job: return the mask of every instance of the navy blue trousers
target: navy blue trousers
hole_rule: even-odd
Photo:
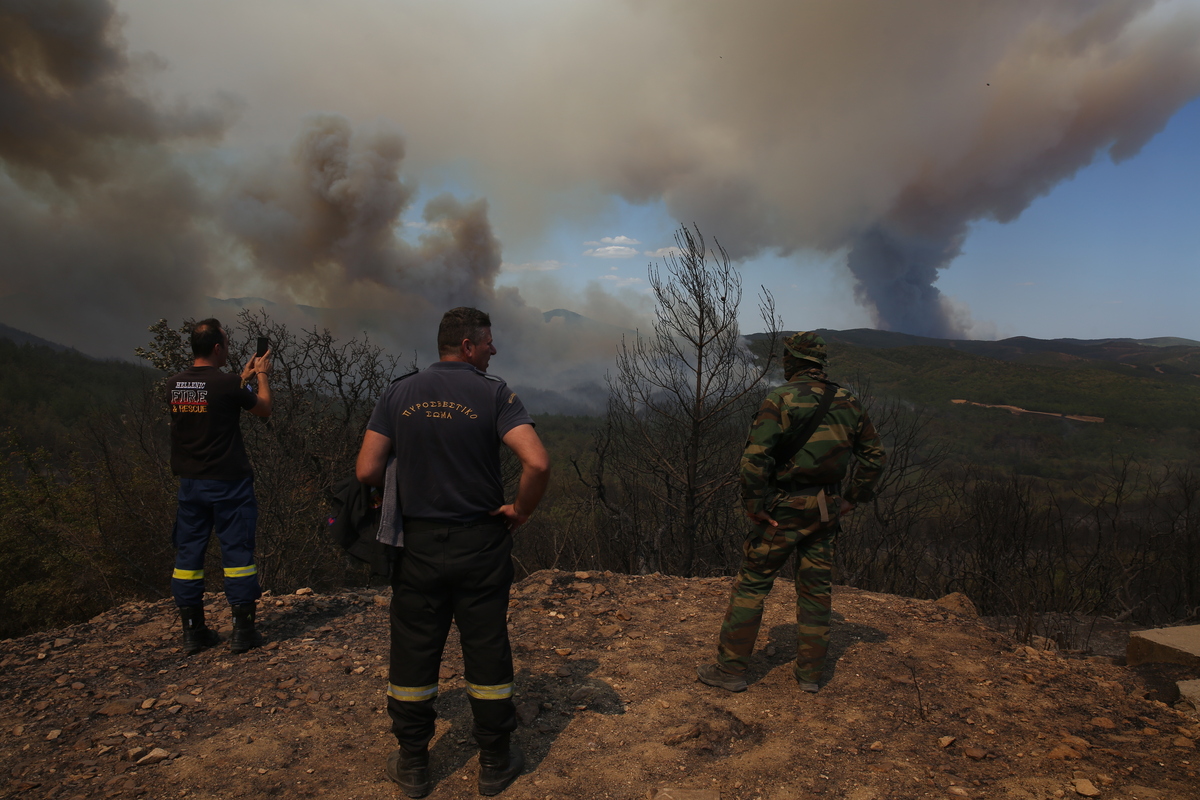
[[[177,552],[172,581],[173,595],[179,607],[203,605],[205,555],[211,533],[215,533],[221,547],[225,592],[230,605],[252,603],[262,595],[254,558],[255,536],[258,510],[251,478],[235,480],[214,480],[181,478],[173,542]]]

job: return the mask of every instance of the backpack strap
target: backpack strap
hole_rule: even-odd
[[[793,434],[786,433],[777,444],[773,455],[775,463],[775,473],[779,472],[782,466],[791,461],[807,443],[824,419],[831,406],[839,385],[829,381],[820,381],[825,384],[826,389],[815,410],[806,421],[805,425]]]
[[[414,369],[393,379],[390,383],[394,384],[399,381],[410,377],[419,373],[419,369]]]

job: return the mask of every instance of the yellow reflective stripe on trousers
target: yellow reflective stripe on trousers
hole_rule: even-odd
[[[500,700],[512,698],[514,684],[510,682],[505,684],[495,685],[478,685],[468,682],[466,686],[468,694],[476,699],[489,700]]]
[[[418,687],[403,687],[388,683],[387,696],[400,701],[420,701],[429,699],[437,696],[438,692],[438,684]]]
[[[172,576],[174,579],[185,580],[202,580],[204,577],[204,570],[186,570],[175,568]]]
[[[224,576],[229,578],[244,577],[257,574],[257,566],[252,564],[247,566],[239,567],[224,567]]]

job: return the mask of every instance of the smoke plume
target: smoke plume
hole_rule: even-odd
[[[384,326],[395,350],[431,352],[431,327],[445,307],[470,303],[490,310],[516,359],[496,366],[549,384],[545,364],[560,364],[581,381],[611,359],[611,331],[550,336],[542,313],[515,290],[497,287],[502,230],[506,243],[533,240],[564,216],[589,216],[611,195],[636,203],[662,201],[677,220],[698,225],[737,258],[811,250],[845,254],[857,297],[881,327],[939,336],[964,335],[973,322],[935,286],[977,220],[1007,221],[1097,157],[1130,158],[1200,89],[1200,10],[1177,0],[1048,0],[989,3],[871,0],[853,3],[590,0],[567,4],[421,3],[369,0],[297,7],[288,0],[225,4],[121,0],[124,30],[109,0],[0,0],[0,321],[107,355],[127,354],[152,319],[202,313],[201,297],[255,295],[330,311],[305,311],[345,333]],[[472,184],[493,203],[443,196],[426,204],[414,225],[415,177],[447,165],[467,166]],[[132,54],[121,36],[147,41],[172,65]],[[591,294],[569,300],[578,311],[612,304]],[[539,302],[550,307],[551,279],[538,288]],[[201,105],[163,97],[218,97]],[[238,91],[239,103],[221,99],[220,91]]]
[[[198,225],[206,215],[205,201],[192,176],[170,153],[172,145],[215,140],[228,122],[228,106],[194,110],[182,105],[166,114],[128,89],[136,72],[113,39],[114,10],[106,3],[78,0],[27,2],[0,0],[0,225],[0,303],[5,319],[15,327],[43,331],[72,342],[111,340],[112,329],[156,306],[169,313],[181,310],[180,299],[212,290],[206,267],[210,248]]]
[[[539,237],[562,214],[594,215],[598,197],[614,194],[636,203],[663,200],[676,221],[696,223],[737,257],[813,250],[845,254],[860,299],[881,327],[938,335],[962,335],[970,325],[935,285],[976,220],[1012,221],[1035,199],[1101,156],[1121,161],[1135,154],[1183,104],[1200,94],[1200,9],[1179,0],[1016,0],[1000,3],[869,0],[851,3],[700,0],[503,4],[484,2],[397,5],[376,0],[351,0],[295,21],[286,42],[270,49],[271,69],[310,75],[307,92],[255,117],[255,132],[276,130],[314,104],[360,120],[388,116],[404,126],[416,172],[467,159],[507,243]],[[261,60],[260,42],[279,39],[276,22],[287,6],[280,0],[262,0],[277,13],[239,15],[231,47]],[[249,58],[228,65],[230,84],[244,75]],[[310,48],[320,46],[321,71],[312,73]],[[130,8],[149,12],[150,0],[127,0]],[[360,58],[364,41],[387,42]]]

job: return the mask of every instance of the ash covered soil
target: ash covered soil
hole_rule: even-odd
[[[710,660],[731,580],[542,571],[514,586],[510,614],[521,725],[515,736],[527,755],[527,769],[503,798],[640,798],[666,787],[702,790],[726,800],[832,797],[859,800],[929,797],[1026,798],[1077,797],[1200,798],[1196,717],[1162,703],[1144,677],[1105,658],[1071,658],[1027,648],[973,618],[928,602],[835,586],[832,666],[819,695],[800,692],[791,675],[794,591],[781,579],[770,598],[748,691],[734,695],[696,682],[695,665]],[[73,628],[0,642],[0,798],[402,798],[383,772],[386,755],[395,747],[385,712],[388,592],[301,593],[262,599],[259,624],[269,644],[240,657],[226,649],[230,620],[219,597],[209,596],[210,623],[223,630],[223,644],[191,658],[180,653],[177,614],[170,601],[126,604]],[[476,798],[477,762],[457,640],[452,633],[441,677],[440,717],[432,750],[436,798]]]

